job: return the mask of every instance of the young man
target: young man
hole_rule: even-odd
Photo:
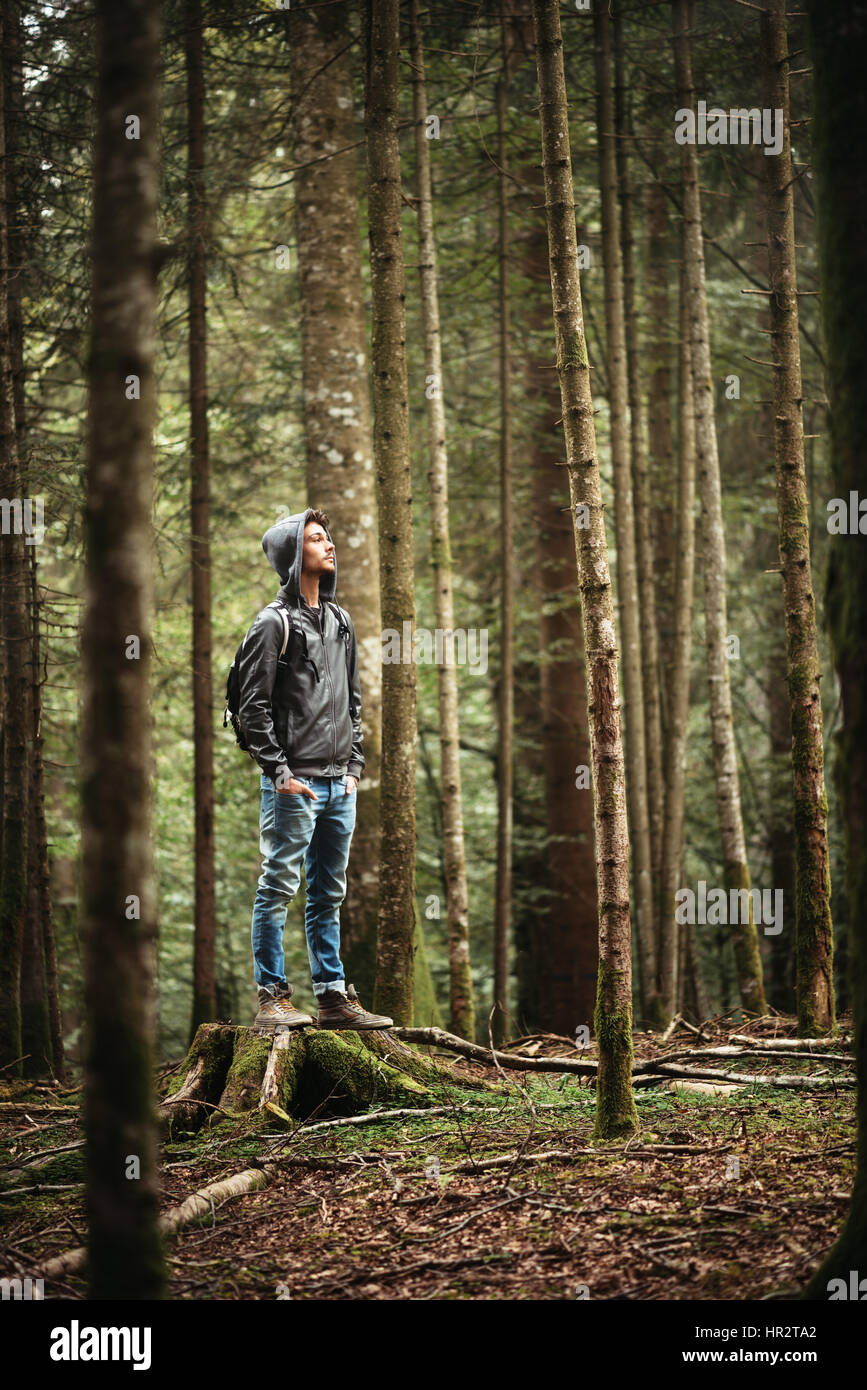
[[[346,870],[356,815],[356,790],[364,765],[356,636],[350,616],[335,605],[337,562],[326,513],[309,508],[272,526],[262,539],[263,549],[282,582],[278,598],[289,612],[268,606],[260,612],[246,635],[239,661],[239,717],[251,754],[261,768],[260,849],[264,861],[252,912],[252,945],[259,1006],[254,1027],[290,1027],[314,1023],[312,1017],[295,1009],[290,1000],[295,988],[285,980],[282,940],[288,905],[298,891],[303,858],[307,885],[305,924],[310,969],[321,1028],[377,1029],[392,1026],[393,1019],[369,1013],[360,1006],[353,985],[346,988],[340,956],[339,908],[346,893]],[[284,617],[291,627],[282,665],[278,665],[285,638]]]

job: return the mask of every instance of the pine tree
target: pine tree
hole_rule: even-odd
[[[409,440],[404,270],[401,231],[401,183],[398,132],[399,98],[399,0],[368,0],[363,15],[369,222],[373,334],[374,457],[378,484],[381,584],[383,629],[404,640],[404,623],[415,624],[412,517],[412,485]],[[416,666],[410,661],[385,661],[383,672],[382,830],[375,1008],[405,1025],[412,1024],[416,830],[415,811]]]
[[[589,363],[582,310],[562,38],[557,0],[533,0],[550,268],[558,370],[586,647],[596,843],[600,955],[595,1027],[599,1048],[595,1134],[604,1139],[633,1133],[638,1124],[632,1090],[632,998],[628,837],[623,756],[617,686],[617,660],[613,605],[596,446]]]
[[[92,334],[88,365],[89,388],[85,531],[87,551],[81,647],[83,684],[80,767],[82,826],[82,918],[86,947],[86,1036],[85,1091],[89,1298],[152,1299],[162,1297],[164,1280],[158,1210],[152,1045],[154,1021],[151,989],[156,931],[156,902],[152,877],[149,682],[150,668],[152,433],[155,393],[153,360],[156,275],[159,124],[160,0],[97,0],[97,71],[92,254]]]

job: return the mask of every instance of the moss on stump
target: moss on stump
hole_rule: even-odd
[[[300,1122],[316,1112],[318,1117],[343,1116],[362,1112],[373,1104],[412,1108],[440,1103],[445,1089],[488,1089],[489,1083],[459,1076],[448,1066],[435,1061],[385,1031],[321,1030],[310,1028],[274,1031],[240,1026],[204,1024],[199,1027],[186,1059],[161,1106],[164,1132],[169,1136],[196,1130],[213,1118],[262,1116],[263,1123],[271,1124],[274,1112]]]

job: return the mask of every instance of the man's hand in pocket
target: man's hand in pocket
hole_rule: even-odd
[[[280,786],[276,789],[282,794],[302,794],[314,800],[318,800],[318,798],[312,789],[302,782],[294,778],[290,778],[286,786]]]

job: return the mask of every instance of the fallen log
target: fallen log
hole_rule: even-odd
[[[271,1180],[271,1173],[266,1165],[260,1168],[245,1170],[210,1185],[190,1195],[179,1205],[159,1218],[159,1229],[165,1235],[172,1235],[185,1226],[214,1210],[216,1205],[266,1186]],[[87,1254],[86,1247],[78,1247],[53,1257],[42,1268],[41,1277],[46,1280],[61,1278],[65,1275],[79,1273],[85,1266]]]

